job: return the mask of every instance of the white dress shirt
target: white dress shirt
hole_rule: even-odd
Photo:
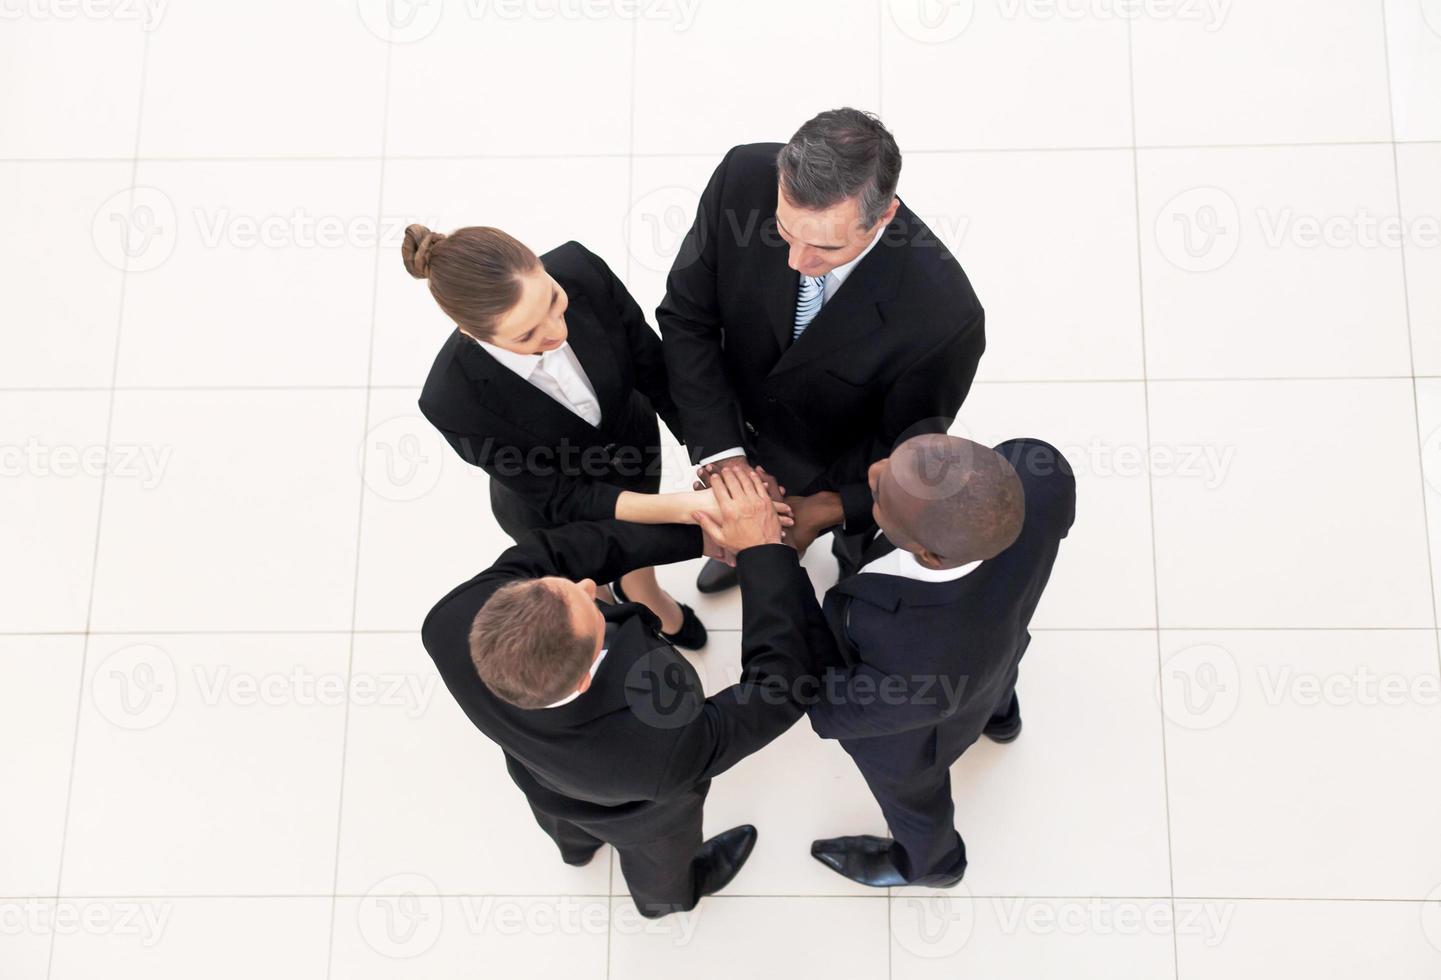
[[[953,581],[965,576],[981,565],[982,561],[977,561],[953,568],[945,569],[933,569],[922,565],[913,553],[897,547],[893,550],[875,559],[861,568],[859,574],[872,573],[893,575],[918,581],[935,583]]]
[[[884,233],[886,226],[882,226],[866,247],[852,260],[829,271],[825,276],[822,306],[831,299],[854,269],[876,245]],[[744,454],[744,447],[737,446],[706,457],[700,460],[698,465],[703,465],[723,459]]]
[[[593,426],[598,426],[602,416],[593,386],[568,342],[553,350],[538,354],[519,354],[483,341],[475,341],[504,366]]]

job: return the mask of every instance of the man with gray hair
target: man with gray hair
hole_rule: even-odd
[[[709,182],[668,278],[666,294],[657,312],[670,385],[689,450],[704,483],[716,469],[762,465],[775,477],[771,492],[790,489],[795,521],[786,538],[801,551],[830,528],[843,577],[853,571],[874,528],[866,469],[905,436],[947,430],[969,389],[984,347],[984,312],[957,260],[896,194],[902,159],[894,139],[875,115],[844,107],[821,113],[803,125],[788,142],[741,145],[728,152]],[[734,583],[733,571],[713,560],[701,573],[699,590],[711,593]]]

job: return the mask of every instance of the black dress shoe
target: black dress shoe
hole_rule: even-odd
[[[737,569],[719,560],[713,558],[708,560],[697,577],[696,586],[699,592],[705,594],[711,594],[727,590],[738,585],[738,574]]]
[[[1022,721],[1018,716],[1013,722],[1005,725],[987,725],[983,731],[984,736],[999,744],[1006,744],[1014,741],[1022,731]]]
[[[1013,693],[1004,714],[1009,717],[1000,721],[994,718],[990,720],[983,730],[983,735],[997,743],[1004,744],[1014,741],[1020,734],[1022,727],[1022,722],[1017,695]]]
[[[927,875],[914,881],[908,880],[896,865],[892,856],[893,839],[871,835],[863,835],[815,840],[810,852],[820,862],[848,879],[873,887],[895,887],[913,884],[931,887],[952,887],[962,879],[965,869],[964,856],[960,860],[960,869],[953,872]]]
[[[707,644],[708,634],[706,628],[688,605],[678,603],[683,615],[683,621],[680,629],[673,633],[662,632],[662,636],[674,645],[692,650],[699,650]]]
[[[704,842],[692,861],[697,883],[697,899],[716,893],[730,883],[751,854],[758,836],[756,828],[751,825],[742,825],[721,833]],[[676,911],[688,911],[677,906],[659,907],[649,906],[639,908],[641,916],[648,918],[658,918]]]

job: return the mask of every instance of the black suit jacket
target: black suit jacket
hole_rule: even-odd
[[[1075,481],[1068,463],[1055,448],[1039,440],[1019,439],[995,447],[1017,468],[1025,491],[1025,519],[1021,535],[1008,549],[956,581],[934,583],[875,573],[857,574],[836,585],[826,596],[825,612],[848,666],[827,679],[827,691],[840,693],[810,707],[812,727],[822,737],[838,739],[856,760],[898,776],[935,766],[948,767],[979,735],[993,712],[1005,711],[1016,681],[1018,665],[1029,641],[1028,625],[1050,575],[1060,544],[1075,519]],[[868,559],[892,546],[880,537]]]
[[[503,365],[457,329],[435,359],[418,403],[424,415],[437,427],[463,459],[486,470],[493,482],[518,498],[526,510],[525,515],[504,515],[498,500],[496,512],[528,527],[548,527],[571,521],[613,518],[616,499],[623,489],[654,493],[659,489],[660,451],[656,412],[680,439],[679,416],[669,393],[660,341],[625,287],[600,258],[572,240],[539,257],[548,272],[562,285],[571,300],[566,315],[568,340],[593,387],[603,415],[599,427],[593,426]]]
[[[831,641],[807,577],[788,545],[750,547],[738,555],[743,614],[740,682],[706,700],[694,668],[657,634],[657,619],[642,605],[601,606],[611,628],[607,652],[586,692],[558,708],[519,709],[495,697],[480,679],[469,655],[468,634],[475,615],[497,588],[511,581],[552,575],[608,582],[635,568],[667,564],[700,556],[702,541],[698,528],[678,525],[647,526],[604,520],[535,533],[502,554],[491,568],[449,593],[426,617],[421,637],[448,688],[474,724],[508,754],[512,774],[535,808],[561,818],[607,829],[610,842],[654,839],[675,809],[665,807],[783,733],[803,712],[801,683],[836,661]]]
[[[984,345],[984,312],[958,262],[904,202],[874,248],[860,262],[795,343],[791,344],[799,277],[788,265],[788,247],[776,229],[779,143],[759,143],[732,148],[712,176],[667,281],[667,293],[657,312],[671,386],[694,462],[734,446],[744,446],[793,492],[840,491],[848,530],[859,531],[871,525],[867,468],[904,436],[947,430],[969,389]]]

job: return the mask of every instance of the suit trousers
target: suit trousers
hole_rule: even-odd
[[[856,757],[857,765],[882,811],[894,841],[890,857],[909,883],[924,885],[932,878],[953,876],[965,870],[966,852],[964,842],[954,827],[954,807],[948,766],[953,760],[937,760],[937,764],[916,772],[901,772],[869,762],[865,757]],[[1000,708],[993,712],[987,724],[1009,724],[1020,715],[1018,700],[1013,691]],[[887,738],[909,738],[915,734],[908,732],[899,735],[860,740],[870,744]]]
[[[699,879],[694,860],[702,845],[703,806],[710,784],[708,779],[680,798],[657,804],[635,815],[617,819],[595,820],[569,820],[543,811],[532,803],[531,808],[539,826],[553,839],[566,863],[583,864],[604,842],[614,846],[629,892],[641,913],[657,915],[694,909],[699,900]]]

